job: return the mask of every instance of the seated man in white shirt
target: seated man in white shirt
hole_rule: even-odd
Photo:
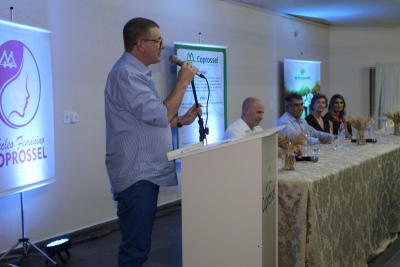
[[[295,93],[291,93],[286,96],[284,100],[286,112],[279,118],[277,122],[277,126],[283,125],[287,126],[279,132],[281,133],[279,134],[288,136],[290,140],[293,140],[296,136],[300,134],[304,134],[308,141],[310,145],[321,143],[325,144],[330,143],[334,140],[334,136],[328,133],[323,132],[315,130],[313,127],[309,126],[305,120],[300,117],[303,111],[303,101],[301,95]]]
[[[260,99],[253,97],[248,97],[243,101],[242,106],[242,112],[241,117],[229,125],[230,126],[226,129],[224,139],[240,138],[253,133],[259,132],[263,130],[259,125],[263,118],[264,112],[264,105]]]

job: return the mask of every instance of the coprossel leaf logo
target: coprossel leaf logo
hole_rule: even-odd
[[[188,54],[187,52],[186,61],[190,62],[194,62],[195,61],[193,53],[189,52]]]
[[[41,82],[39,69],[34,56],[29,48],[21,42],[16,40],[10,40],[0,45],[0,120],[10,127],[16,129],[26,126],[33,120],[37,113],[40,101],[41,91]]]

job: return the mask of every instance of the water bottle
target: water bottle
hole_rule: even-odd
[[[345,127],[343,122],[341,122],[338,130],[338,146],[340,147],[344,145],[345,140],[346,136],[345,131]]]
[[[375,122],[372,117],[368,123],[366,129],[366,138],[373,139],[375,138]]]
[[[386,135],[388,133],[387,128],[387,118],[386,116],[382,116],[380,117],[379,118],[379,128],[382,133]]]
[[[309,135],[306,130],[304,133],[303,131],[304,139],[305,139],[302,145],[302,154],[305,156],[310,156],[310,148],[309,139]]]

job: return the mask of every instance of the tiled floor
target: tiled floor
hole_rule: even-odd
[[[174,208],[169,208],[168,212],[157,216],[154,227],[153,234],[152,249],[150,253],[149,258],[145,265],[147,267],[173,267],[182,266],[181,255],[181,214],[179,206]],[[59,266],[74,267],[116,267],[117,263],[118,243],[119,245],[120,235],[118,231],[114,231],[106,236],[80,243],[73,243],[70,250],[71,258],[65,265],[59,263]],[[45,259],[40,255],[35,253],[25,260],[18,266],[25,267],[38,267],[45,266]],[[0,267],[4,267],[9,265],[0,264]],[[53,265],[49,264],[47,266],[51,267]],[[15,265],[18,262],[14,261]]]
[[[369,264],[368,267],[400,267],[400,238],[398,238],[394,243],[387,248],[385,252],[380,255]]]
[[[178,267],[182,266],[181,248],[181,212],[179,206],[171,208],[167,211],[157,217],[154,228],[152,249],[148,261],[145,265],[147,267]],[[103,237],[86,241],[87,242],[74,243],[70,251],[72,256],[65,266],[68,267],[112,267],[117,266],[117,255],[119,239],[119,232],[115,231]],[[400,267],[400,240],[398,240],[393,244],[380,256],[367,266],[371,267]],[[37,267],[46,266],[44,258],[36,254],[32,255],[18,266],[31,267]],[[0,264],[1,267],[10,265]],[[62,263],[58,266],[64,266]]]

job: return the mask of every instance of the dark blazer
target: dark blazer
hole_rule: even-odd
[[[329,124],[329,121],[331,121],[333,126],[333,134],[337,135],[338,134],[338,130],[340,126],[340,122],[335,118],[329,113],[329,112],[325,114],[324,118]],[[346,126],[350,135],[352,135],[352,128],[349,122],[346,122]]]
[[[329,123],[323,116],[323,120],[324,128],[321,128],[318,122],[315,117],[311,114],[309,114],[306,118],[307,123],[315,129],[319,131],[321,131],[329,133],[330,130]]]

